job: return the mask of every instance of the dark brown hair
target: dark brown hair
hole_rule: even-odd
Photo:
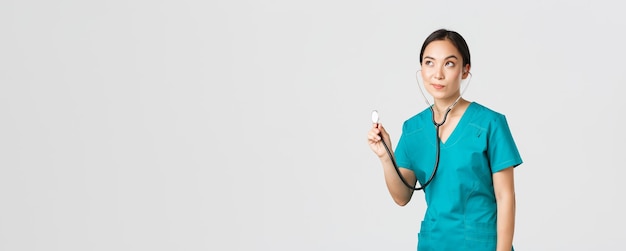
[[[434,41],[445,40],[449,40],[457,49],[460,53],[462,57],[463,66],[467,65],[471,65],[469,48],[464,38],[457,32],[445,29],[439,29],[430,34],[426,39],[423,44],[420,53],[420,65],[422,64],[423,58],[423,54],[427,45]]]

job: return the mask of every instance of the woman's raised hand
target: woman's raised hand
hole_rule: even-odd
[[[384,128],[381,123],[373,123],[372,126],[367,135],[368,143],[373,151],[379,158],[388,157],[386,150],[382,142],[382,138],[390,149],[391,152],[391,143],[389,135]]]

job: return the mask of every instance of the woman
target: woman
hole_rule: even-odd
[[[488,250],[509,251],[513,249],[515,214],[514,167],[523,163],[508,126],[505,116],[480,104],[461,98],[461,81],[467,81],[471,66],[469,49],[463,37],[457,32],[441,29],[432,33],[424,42],[420,53],[421,75],[424,87],[434,100],[433,105],[404,122],[400,139],[394,153],[391,147],[390,136],[380,123],[375,123],[368,133],[368,144],[381,161],[387,187],[393,199],[398,205],[403,206],[409,202],[414,190],[405,185],[397,173],[392,160],[381,140],[389,147],[401,174],[409,185],[415,186],[417,181],[424,185],[433,171],[436,153],[437,132],[440,139],[440,158],[436,175],[424,190],[427,209],[418,236],[418,251],[437,250]],[[434,123],[443,123],[437,128]]]

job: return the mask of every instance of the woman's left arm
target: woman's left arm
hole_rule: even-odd
[[[514,176],[514,167],[509,167],[493,174],[493,181],[494,189],[497,205],[497,251],[511,251],[514,233],[515,217],[515,199]]]

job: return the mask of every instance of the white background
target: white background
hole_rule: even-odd
[[[623,245],[626,206],[623,193],[624,107],[625,20],[620,1],[168,1],[68,1],[4,1],[0,2],[0,250],[415,250],[419,225],[425,209],[423,193],[416,193],[407,207],[396,207],[386,189],[380,164],[365,142],[372,108],[377,110],[396,143],[404,120],[425,108],[414,78],[422,41],[435,29],[446,28],[461,32],[471,48],[474,79],[465,96],[506,115],[524,161],[516,170],[517,222],[514,244],[517,250],[615,250]]]

